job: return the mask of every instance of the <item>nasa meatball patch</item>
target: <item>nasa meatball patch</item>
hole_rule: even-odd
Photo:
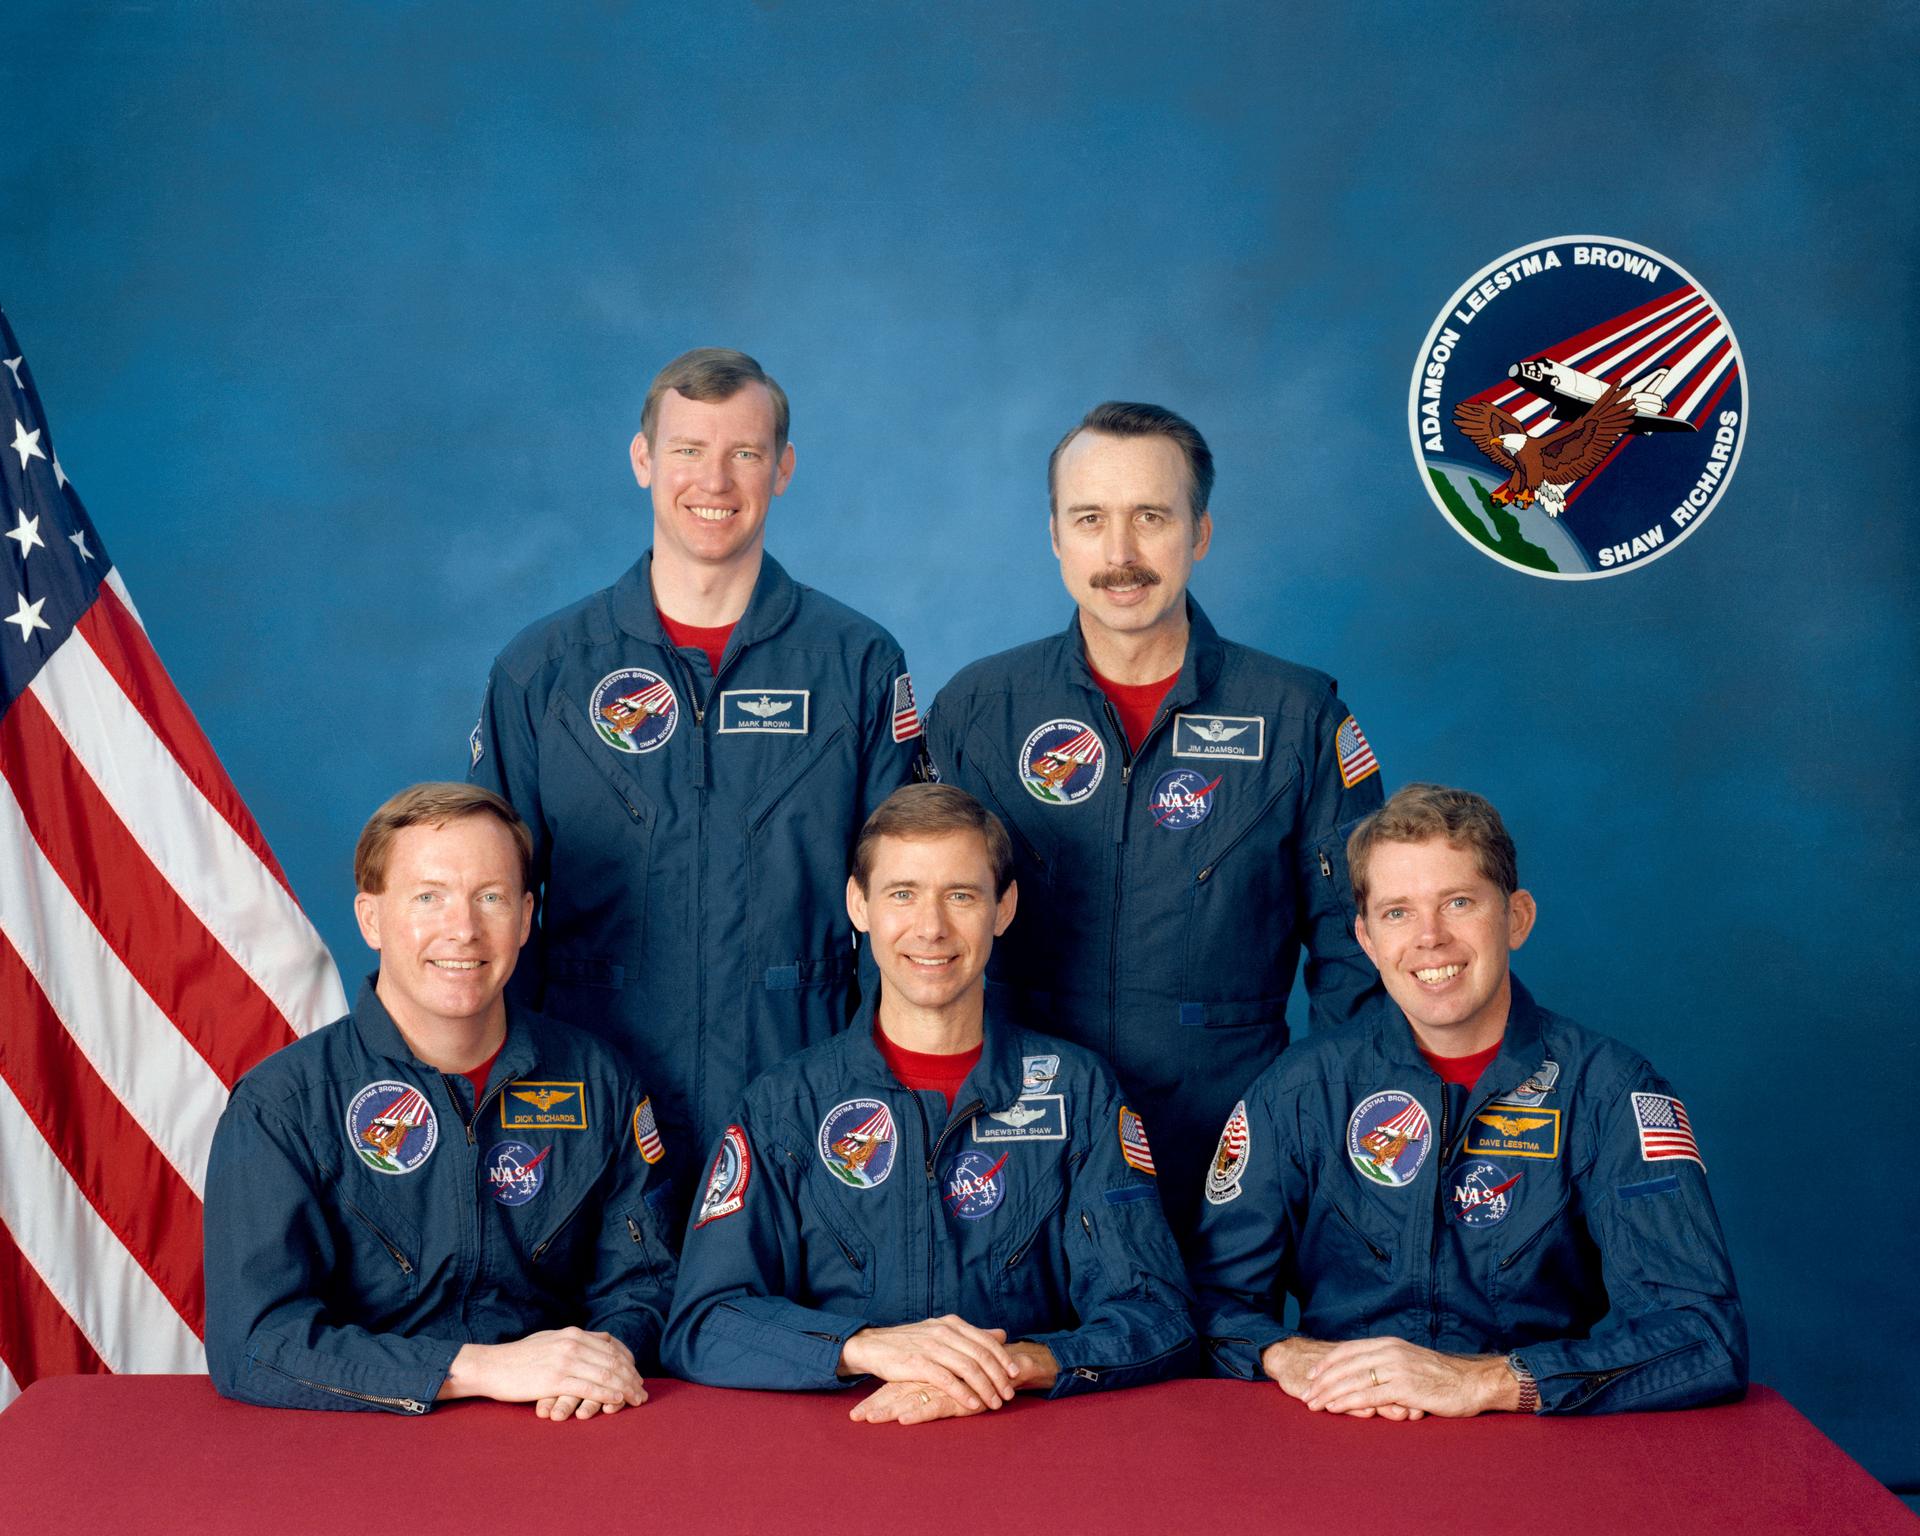
[[[1728,319],[1701,286],[1665,254],[1611,237],[1571,236],[1537,242],[1500,257],[1469,279],[1443,307],[1416,360],[1409,396],[1410,435],[1422,483],[1449,525],[1478,550],[1514,570],[1554,579],[1589,579],[1641,566],[1671,550],[1704,522],[1729,485],[1744,442],[1747,414],[1743,360]]]

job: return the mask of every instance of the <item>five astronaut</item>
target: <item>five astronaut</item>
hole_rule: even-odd
[[[437,1398],[483,1395],[581,1419],[644,1401],[643,1369],[731,1387],[861,1388],[853,1418],[910,1423],[995,1409],[1023,1390],[1063,1395],[1202,1370],[1269,1379],[1316,1410],[1387,1417],[1676,1407],[1738,1394],[1747,1380],[1745,1323],[1686,1108],[1641,1056],[1538,1006],[1508,968],[1536,916],[1499,814],[1478,795],[1416,783],[1384,802],[1373,749],[1328,677],[1221,639],[1186,589],[1211,540],[1212,455],[1192,424],[1156,406],[1106,403],[1065,436],[1049,463],[1050,536],[1076,610],[1064,632],[964,668],[922,718],[898,643],[874,623],[792,579],[763,551],[766,512],[795,472],[785,395],[750,357],[706,348],[670,363],[650,389],[630,458],[654,505],[653,548],[613,586],[525,631],[497,659],[469,749],[469,785],[416,785],[375,813],[356,856],[357,916],[380,962],[348,1016],[267,1059],[239,1084],[216,1136],[206,1189],[207,1358],[220,1391],[256,1403],[424,1412]],[[1304,947],[1313,1034],[1289,1049],[1285,1004]]]

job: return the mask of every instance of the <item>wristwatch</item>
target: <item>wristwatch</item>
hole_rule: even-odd
[[[1506,1365],[1518,1383],[1519,1401],[1515,1411],[1526,1413],[1537,1413],[1540,1401],[1538,1387],[1534,1375],[1517,1353],[1510,1353],[1506,1358]]]

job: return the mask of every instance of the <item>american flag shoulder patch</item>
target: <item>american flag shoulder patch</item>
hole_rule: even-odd
[[[1124,1106],[1119,1110],[1118,1123],[1120,1144],[1123,1157],[1130,1166],[1143,1173],[1155,1176],[1156,1170],[1141,1116]]]
[[[664,1147],[659,1135],[650,1096],[642,1099],[634,1111],[632,1125],[635,1142],[644,1160],[650,1165],[658,1163],[664,1157]]]
[[[922,729],[909,673],[902,673],[893,685],[891,726],[893,742],[904,743],[919,737]]]
[[[1662,1094],[1635,1092],[1632,1096],[1634,1115],[1642,1158],[1646,1161],[1685,1159],[1694,1161],[1704,1169],[1704,1164],[1684,1106],[1678,1099]]]
[[[1379,765],[1355,717],[1349,714],[1337,729],[1336,738],[1339,771],[1345,788],[1351,789],[1377,771]]]

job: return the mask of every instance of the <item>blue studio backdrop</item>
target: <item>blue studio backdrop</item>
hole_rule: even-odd
[[[665,3],[532,7],[428,1],[312,6],[16,0],[0,33],[0,294],[32,364],[60,451],[166,659],[351,982],[366,962],[351,921],[350,846],[367,812],[402,783],[461,774],[489,659],[525,623],[615,578],[647,543],[649,510],[625,456],[651,372],[685,347],[720,342],[754,352],[791,392],[799,469],[772,516],[770,546],[794,573],[878,617],[906,644],[924,702],[964,661],[1061,626],[1069,609],[1047,549],[1044,459],[1059,434],[1100,398],[1155,399],[1192,416],[1217,451],[1216,540],[1194,588],[1224,634],[1337,673],[1393,784],[1424,777],[1481,789],[1507,814],[1543,918],[1520,967],[1544,1001],[1647,1050],[1693,1110],[1750,1309],[1756,1371],[1896,1488],[1920,1486],[1920,1234],[1913,1191],[1916,784],[1914,436],[1916,10],[1910,5],[1353,6]],[[1750,422],[1733,484],[1686,544],[1605,581],[1545,581],[1484,558],[1438,512],[1408,442],[1408,383],[1426,331],[1467,277],[1517,246],[1584,232],[1662,251],[1708,289],[1738,332]]]

